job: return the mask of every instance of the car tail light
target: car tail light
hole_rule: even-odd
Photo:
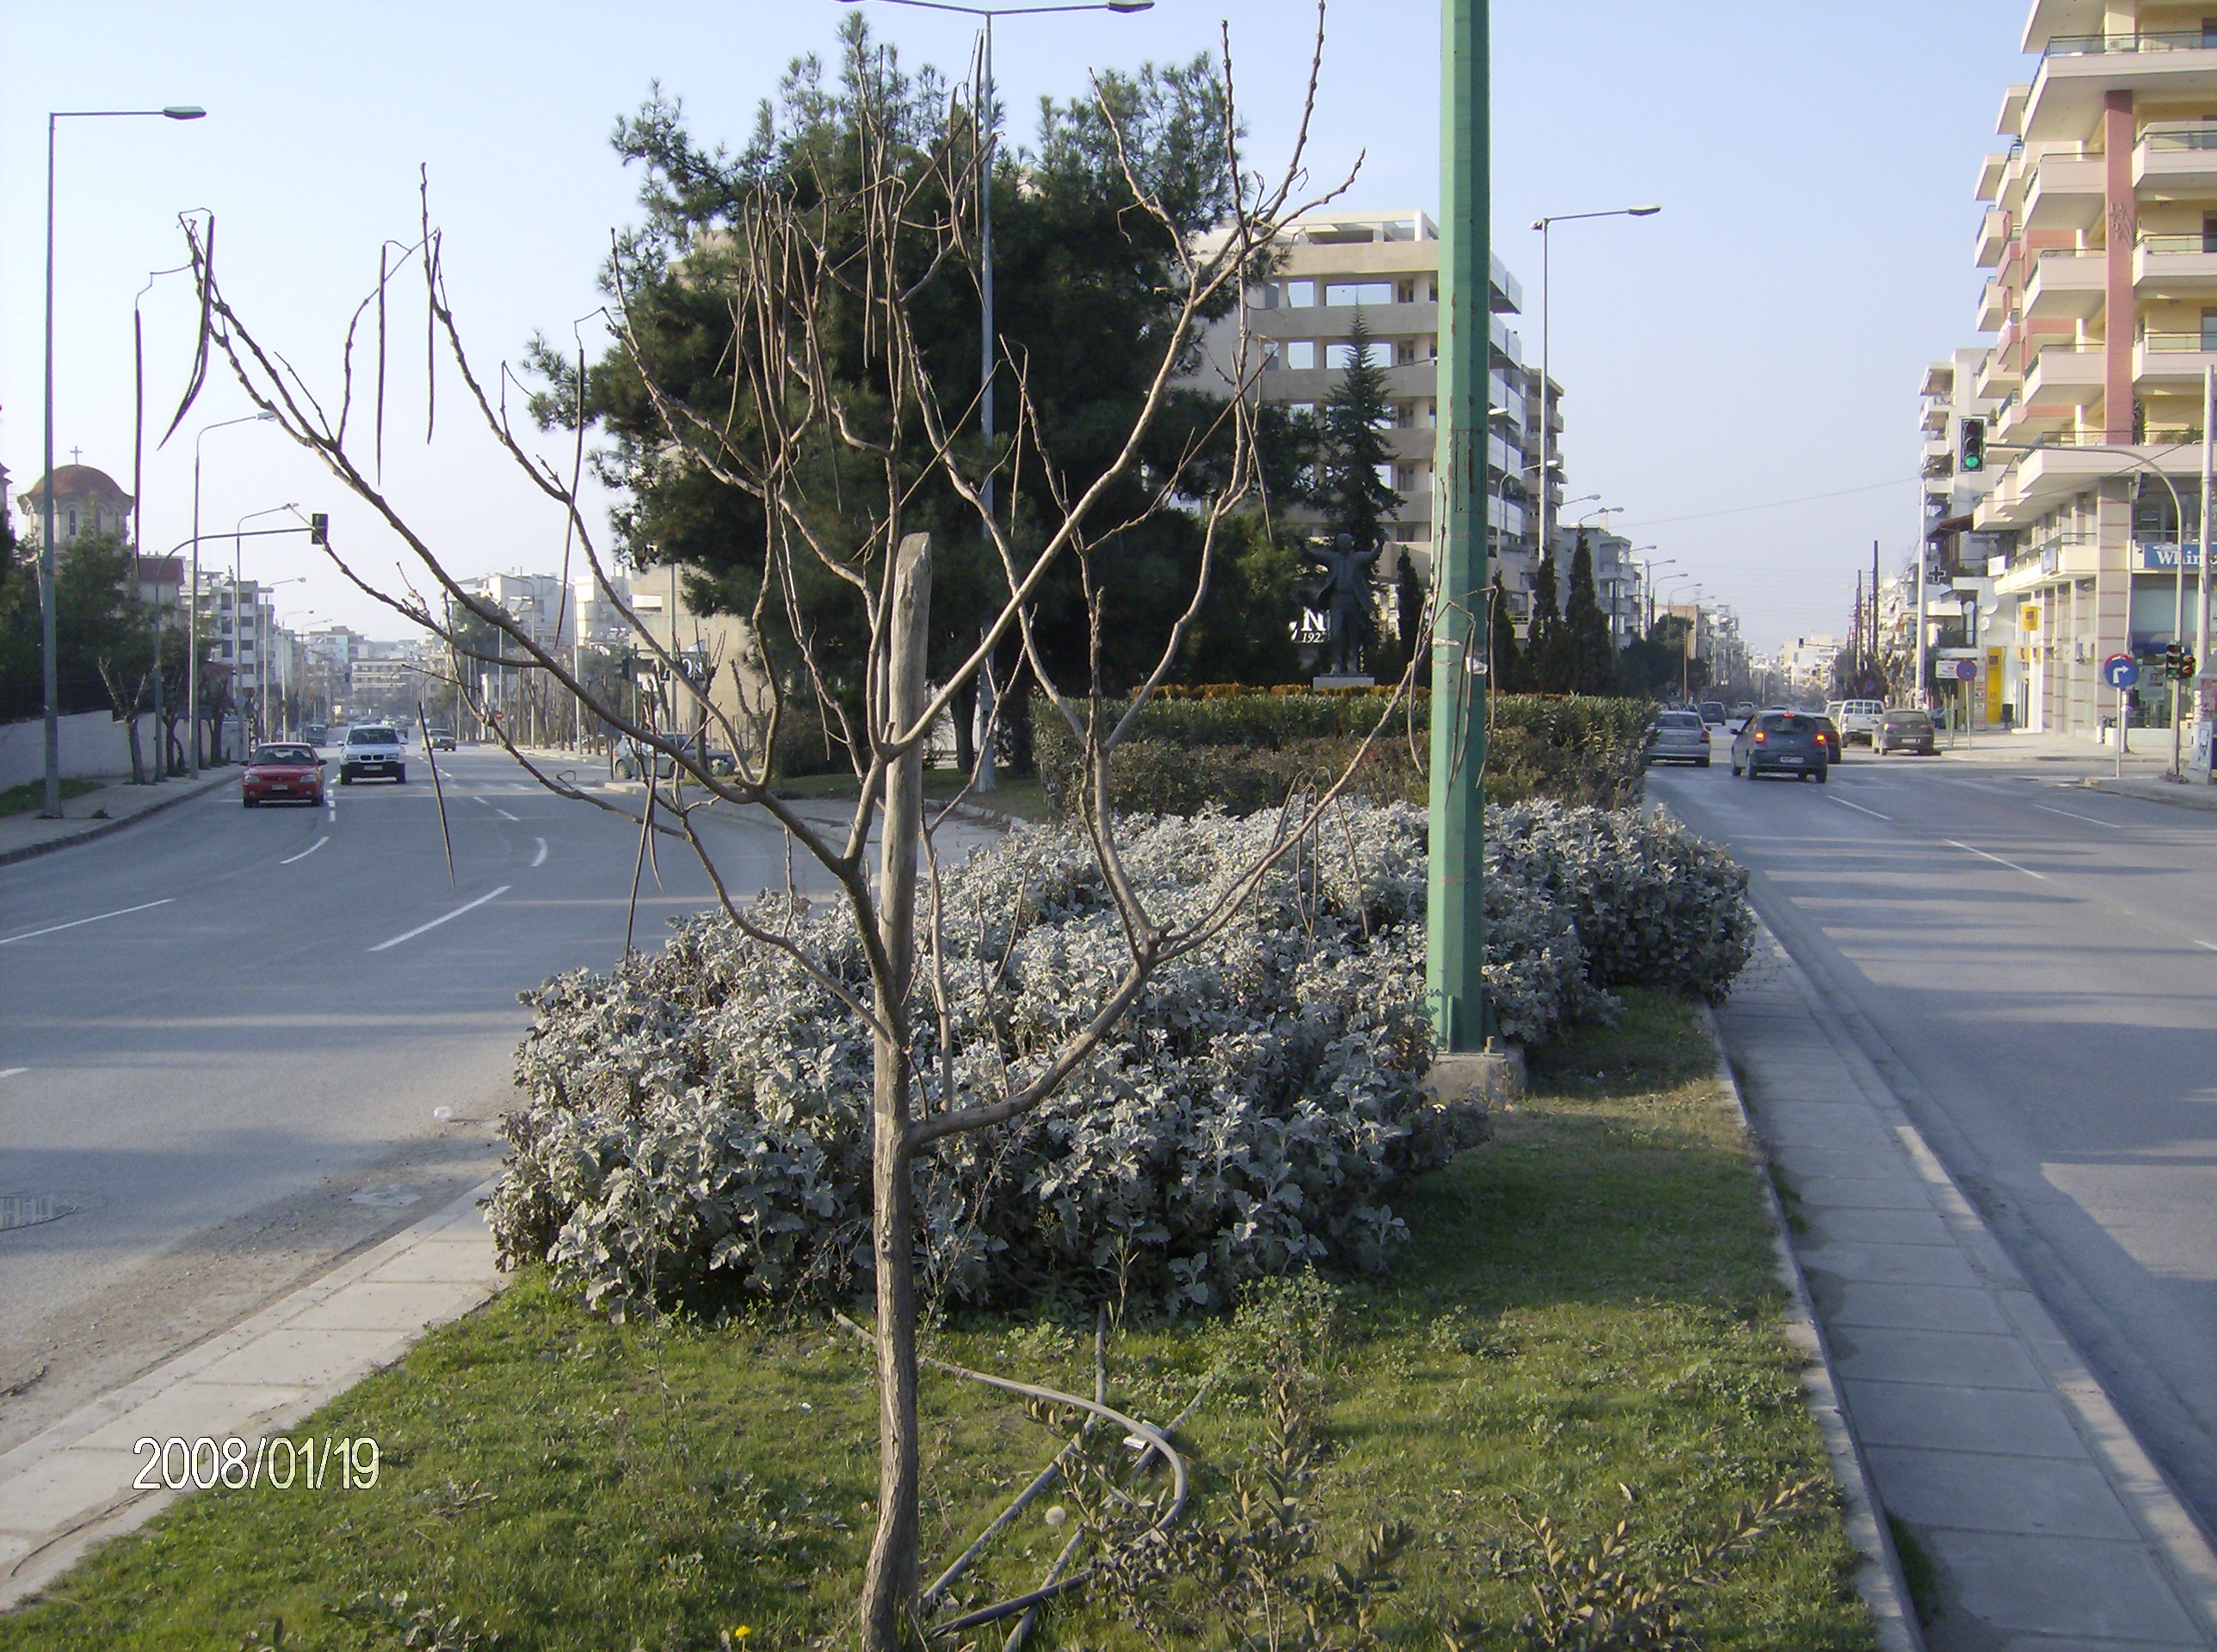
[[[1767,743],[1767,734],[1759,731],[1754,737],[1753,743]]]
[[[1705,726],[1701,733],[1702,744],[1712,744],[1712,737]]]

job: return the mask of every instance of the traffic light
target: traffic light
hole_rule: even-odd
[[[312,514],[310,519],[311,543],[314,545],[328,545],[328,514],[319,512]]]
[[[1960,421],[1958,469],[1965,472],[1979,472],[1984,470],[1985,421],[1977,418],[1965,418]]]
[[[2177,642],[2165,645],[2165,676],[2171,681],[2183,681],[2186,674],[2183,669],[2183,649]]]
[[[2196,657],[2191,648],[2182,646],[2178,650],[2178,657],[2174,679],[2180,681],[2192,681],[2196,675],[2197,664]]]

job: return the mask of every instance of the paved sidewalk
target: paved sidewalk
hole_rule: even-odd
[[[85,1407],[0,1456],[0,1610],[12,1606],[63,1572],[94,1544],[140,1525],[179,1494],[170,1489],[135,1490],[154,1454],[133,1449],[139,1439],[211,1441],[218,1452],[233,1436],[244,1441],[244,1462],[251,1464],[261,1439],[279,1434],[370,1372],[398,1359],[426,1329],[470,1311],[499,1289],[492,1241],[477,1202],[494,1186],[490,1180],[431,1216],[232,1328]],[[171,1447],[167,1461],[173,1479],[189,1473]],[[199,1455],[203,1478],[213,1472],[205,1447]]]
[[[2093,789],[2177,807],[2204,811],[2217,811],[2217,787],[2208,783],[2202,770],[2188,767],[2184,783],[2128,775],[2122,779],[2093,777],[2087,782]]]
[[[1936,1565],[1943,1612],[1925,1630],[1935,1649],[2069,1648],[2078,1652],[2156,1647],[2217,1647],[2217,1553],[2133,1436],[2084,1362],[1932,1153],[1841,1016],[1766,929],[1756,958],[1718,1019],[1796,1231],[1794,1242],[1880,1501]]]
[[[110,781],[95,790],[65,801],[63,819],[45,819],[34,813],[0,817],[0,865],[9,864],[106,835],[164,809],[228,785],[237,786],[239,772],[236,765],[204,771],[198,781],[175,778],[155,785],[135,786],[125,779]]]

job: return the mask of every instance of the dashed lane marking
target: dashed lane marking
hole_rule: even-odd
[[[2217,944],[2206,940],[2196,939],[2195,944],[2198,946],[2214,952],[2217,952]]]
[[[150,909],[173,903],[175,897],[165,897],[159,900],[101,914],[0,939],[1,946],[117,917]]]
[[[19,1066],[0,1069],[0,1079],[20,1076],[30,1070],[26,1067]]]
[[[548,854],[548,841],[543,837],[540,837],[535,840],[538,845],[537,851],[530,864],[532,867],[538,867],[545,862]]]
[[[496,809],[496,813],[504,819],[512,823],[519,822],[520,818],[504,809]]]
[[[2046,875],[1955,840],[1944,840],[1952,846],[2039,880],[2047,881]]]
[[[2100,819],[2046,805],[2034,804],[2035,809],[2111,829],[2125,829],[2121,823]]]
[[[1831,799],[1837,804],[1883,821],[1891,822],[1892,817],[1880,813],[1839,797],[1834,796]]]
[[[330,841],[328,835],[321,836],[306,849],[294,855],[285,859],[279,863],[281,865],[289,865],[306,857],[322,848]]]
[[[424,934],[491,902],[507,891],[510,886],[503,885],[436,918],[367,949],[370,953],[380,952]]]

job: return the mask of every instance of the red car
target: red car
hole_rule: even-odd
[[[256,748],[242,776],[243,806],[252,809],[265,801],[297,800],[318,806],[325,801],[323,761],[308,744],[264,744]]]

